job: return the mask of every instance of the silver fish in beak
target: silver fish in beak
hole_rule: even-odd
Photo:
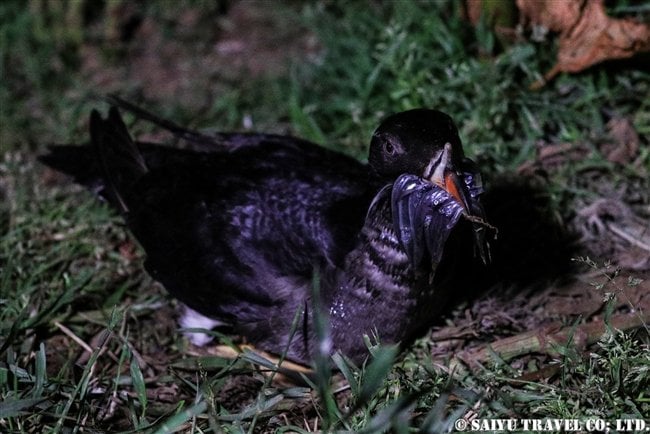
[[[391,201],[394,226],[402,245],[414,266],[421,264],[426,249],[433,263],[437,264],[440,260],[444,249],[444,245],[451,231],[462,217],[472,222],[474,242],[476,253],[486,265],[490,260],[489,246],[486,237],[486,228],[494,228],[485,221],[485,215],[479,197],[483,190],[480,176],[473,162],[467,159],[463,160],[463,170],[454,170],[451,157],[452,147],[448,142],[439,154],[426,166],[422,177],[408,174],[401,175],[393,185]]]

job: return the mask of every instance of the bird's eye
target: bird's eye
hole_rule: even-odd
[[[387,154],[392,155],[395,153],[395,147],[388,141],[384,143],[384,150]]]

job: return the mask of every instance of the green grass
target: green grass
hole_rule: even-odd
[[[85,22],[82,2],[42,9],[37,1],[0,3],[0,145],[3,153],[0,165],[0,432],[84,431],[211,432],[303,431],[312,428],[355,431],[442,432],[472,409],[481,418],[650,418],[650,366],[647,327],[624,333],[611,329],[586,352],[573,345],[557,348],[556,354],[520,364],[495,357],[479,371],[448,373],[431,356],[432,343],[425,337],[403,356],[378,345],[367,365],[356,368],[337,355],[333,360],[342,373],[333,378],[322,367],[314,381],[317,391],[301,386],[282,386],[270,381],[251,361],[270,368],[269,362],[249,354],[234,361],[191,353],[184,338],[175,332],[174,303],[142,270],[143,252],[135,248],[120,219],[80,188],[49,177],[33,158],[50,142],[87,141],[86,121],[90,108],[101,104],[90,97],[100,93],[82,69],[82,48],[106,39],[112,29],[105,10]],[[328,2],[284,7],[270,19],[273,31],[296,26],[313,31],[322,47],[314,60],[294,61],[285,74],[232,80],[240,71],[218,72],[214,79],[215,93],[193,105],[172,100],[140,100],[142,82],[111,82],[110,87],[179,123],[199,128],[241,129],[244,116],[253,119],[255,129],[295,134],[364,159],[371,131],[387,113],[420,106],[437,107],[453,116],[459,127],[467,154],[478,160],[488,179],[511,172],[534,157],[539,146],[556,143],[585,144],[589,150],[588,158],[550,172],[544,185],[555,209],[550,211],[570,219],[576,198],[599,197],[582,179],[584,172],[599,166],[614,189],[643,179],[650,167],[647,136],[650,131],[650,73],[601,65],[579,75],[562,76],[537,92],[528,87],[553,65],[553,41],[522,41],[499,49],[488,28],[474,29],[459,17],[458,2],[364,4],[352,2]],[[613,116],[628,116],[641,137],[640,164],[620,169],[607,160],[596,145],[607,138],[606,120]],[[174,39],[181,7],[153,3],[140,11],[161,21],[164,38]],[[130,59],[129,49],[118,44],[98,58],[103,68],[114,69]],[[552,380],[517,381],[517,377],[549,365],[558,367]],[[205,27],[222,19],[211,5],[193,1],[186,6],[206,13]],[[622,1],[620,9],[647,17],[647,10]],[[135,132],[151,132],[138,123]],[[195,51],[192,38],[183,44]]]

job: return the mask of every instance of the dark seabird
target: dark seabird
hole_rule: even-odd
[[[449,116],[437,110],[417,109],[388,116],[372,135],[367,166],[347,156],[290,136],[249,133],[225,133],[205,134],[184,129],[118,99],[114,103],[190,142],[191,149],[179,149],[152,143],[135,142],[131,137],[116,107],[111,107],[105,120],[96,110],[90,114],[90,146],[52,146],[40,161],[75,178],[112,204],[123,216],[129,228],[146,253],[145,269],[188,309],[181,323],[185,326],[226,327],[260,349],[307,364],[320,349],[313,323],[315,305],[328,320],[330,342],[325,351],[340,351],[358,363],[368,355],[363,335],[373,336],[383,343],[408,343],[428,328],[441,313],[446,301],[457,289],[454,285],[456,273],[473,254],[487,261],[489,253],[485,235],[487,225],[479,198],[482,191],[480,176],[473,162],[465,158],[456,127]],[[313,277],[318,269],[320,298],[314,304]]]

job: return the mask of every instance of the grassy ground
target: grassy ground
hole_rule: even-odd
[[[0,7],[1,86],[0,91],[0,269],[0,432],[78,431],[217,432],[308,431],[323,429],[374,432],[446,431],[458,417],[650,419],[650,366],[647,313],[650,309],[645,251],[612,235],[612,226],[628,234],[649,220],[650,75],[634,63],[602,65],[576,76],[563,76],[536,92],[528,87],[554,64],[553,38],[532,42],[525,33],[505,45],[481,25],[477,30],[461,18],[460,2],[421,4],[324,2],[305,6],[262,3],[155,3],[107,2],[101,9],[93,2],[1,2]],[[421,106],[437,107],[451,114],[459,125],[467,154],[478,160],[492,189],[488,201],[495,217],[503,225],[502,246],[515,245],[518,262],[497,264],[497,276],[480,295],[460,301],[434,331],[402,356],[379,346],[367,367],[354,367],[337,358],[341,374],[320,373],[315,389],[272,381],[254,361],[269,365],[250,353],[232,361],[193,347],[176,331],[174,301],[142,271],[143,254],[113,213],[82,190],[34,162],[49,142],[85,142],[89,108],[104,105],[92,97],[112,91],[190,127],[288,132],[364,158],[370,133],[386,113]],[[524,350],[506,339],[532,331],[558,341]],[[622,1],[610,9],[648,19],[647,8]],[[618,207],[606,215],[593,209],[603,200]],[[133,131],[156,139],[156,132],[138,122]],[[568,257],[593,256],[576,261],[578,267],[567,271]]]

